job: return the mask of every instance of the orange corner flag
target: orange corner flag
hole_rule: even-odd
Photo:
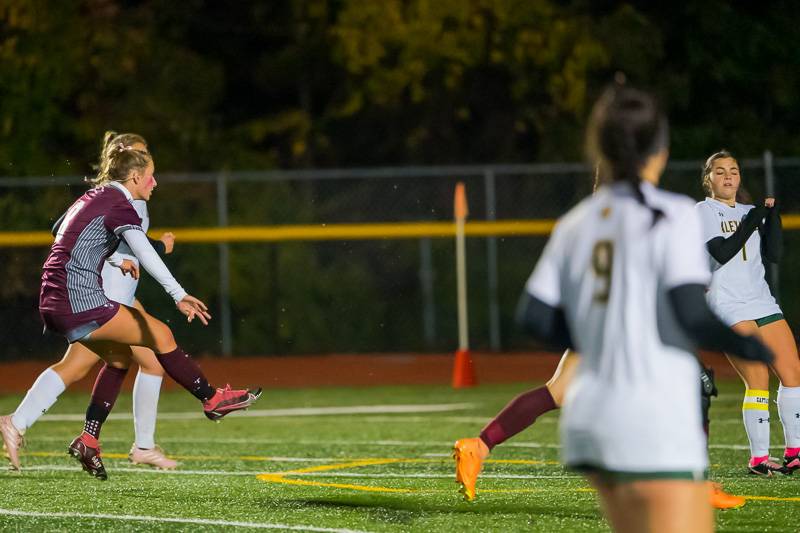
[[[454,205],[455,219],[463,219],[467,217],[468,213],[468,208],[464,183],[462,182],[458,182],[455,190]]]

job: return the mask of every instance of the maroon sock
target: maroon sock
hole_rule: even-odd
[[[201,401],[204,402],[213,397],[216,391],[208,382],[197,363],[186,353],[180,347],[176,347],[176,349],[170,352],[156,355],[157,359],[170,377]]]
[[[105,364],[98,374],[94,386],[91,397],[90,404],[86,412],[84,431],[92,436],[96,439],[99,439],[100,431],[102,425],[111,411],[120,392],[122,384],[128,371],[127,368],[117,368]]]
[[[480,433],[480,437],[490,450],[533,424],[539,416],[558,407],[547,387],[543,386],[519,395],[515,398],[492,420],[486,426]]]

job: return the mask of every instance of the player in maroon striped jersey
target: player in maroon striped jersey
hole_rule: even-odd
[[[133,200],[149,200],[156,183],[152,155],[121,143],[111,149],[107,162],[98,172],[98,186],[81,196],[68,210],[43,269],[40,303],[40,313],[47,329],[65,336],[70,343],[79,341],[106,361],[98,377],[86,415],[84,430],[69,446],[69,451],[91,475],[103,479],[107,477],[100,455],[98,438],[101,426],[113,407],[132,357],[131,346],[142,346],[152,349],[167,373],[200,400],[209,419],[218,420],[230,412],[248,407],[260,396],[261,390],[233,390],[228,386],[217,389],[211,386],[196,363],[177,345],[168,326],[145,311],[110,301],[102,290],[101,271],[103,264],[123,239],[144,267],[174,299],[178,309],[190,322],[196,318],[206,325],[211,317],[204,303],[186,292],[171,274],[149,242],[141,227],[141,219],[131,204]],[[13,463],[21,437],[2,426],[2,434]],[[129,260],[116,265],[127,273],[138,277],[138,268]]]

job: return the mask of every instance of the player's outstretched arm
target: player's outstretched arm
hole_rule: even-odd
[[[773,360],[773,355],[770,350],[754,337],[740,335],[720,321],[708,306],[705,296],[705,286],[701,284],[687,284],[675,287],[668,292],[669,299],[677,320],[686,333],[699,347],[711,350],[722,351],[745,360],[758,361],[770,364]]]
[[[139,229],[130,229],[123,232],[122,236],[138,259],[140,263],[149,274],[160,283],[165,290],[174,300],[179,311],[185,315],[190,322],[197,317],[205,326],[211,317],[205,304],[200,300],[188,294],[176,280],[150,243],[145,233]]]
[[[517,323],[522,329],[538,340],[546,344],[551,348],[562,350],[567,348],[574,349],[572,340],[563,310],[558,307],[553,307],[533,296],[526,289],[522,295],[518,304],[516,317]]]

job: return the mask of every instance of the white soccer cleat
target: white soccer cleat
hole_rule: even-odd
[[[21,432],[13,425],[11,415],[0,416],[0,433],[2,433],[3,443],[6,453],[11,464],[12,470],[20,471],[19,453],[19,448],[24,447],[24,440]]]
[[[131,449],[128,457],[131,463],[138,465],[148,465],[163,470],[172,470],[176,468],[178,464],[175,460],[168,458],[161,447],[157,445],[150,449],[140,449],[134,444]]]

